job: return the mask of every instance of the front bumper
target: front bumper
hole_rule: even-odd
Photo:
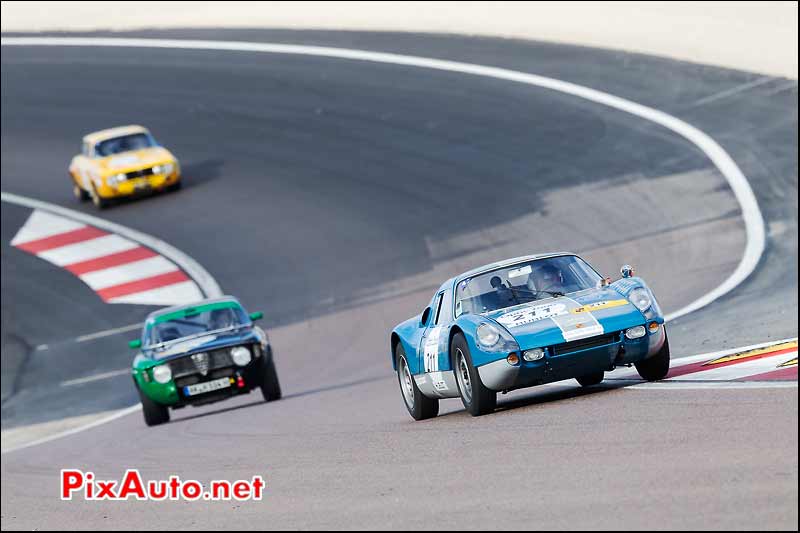
[[[161,190],[178,182],[181,178],[180,173],[176,171],[169,175],[159,174],[155,174],[143,177],[129,179],[121,182],[115,185],[111,185],[104,183],[96,188],[97,194],[104,199],[125,197],[139,195]]]
[[[520,357],[520,364],[510,365],[505,358],[477,367],[482,383],[489,389],[500,392],[580,377],[597,372],[610,370],[617,366],[627,365],[641,361],[658,353],[665,341],[665,327],[661,324],[656,332],[648,332],[643,338],[633,340],[627,339],[621,331],[615,341],[601,346],[553,356],[549,348],[544,358],[538,361],[530,362],[525,361]]]
[[[272,355],[272,348],[268,345],[263,355],[255,357],[251,362],[242,367],[230,365],[211,370],[205,375],[198,373],[187,374],[176,377],[164,385],[153,381],[145,382],[137,379],[137,384],[144,394],[157,403],[174,408],[179,408],[188,405],[200,405],[226,399],[236,395],[247,393],[261,385],[264,374],[264,365],[271,361]],[[224,377],[228,377],[233,380],[230,387],[202,394],[191,396],[186,396],[183,391],[184,386],[216,380]],[[243,386],[239,386],[239,377],[242,378]]]

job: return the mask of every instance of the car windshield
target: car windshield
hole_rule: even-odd
[[[576,256],[568,255],[526,261],[489,271],[460,281],[456,290],[456,316],[467,313],[484,313],[545,298],[559,296],[595,287],[601,278],[586,262]]]
[[[150,346],[173,341],[209,332],[227,329],[249,324],[249,318],[240,306],[233,304],[223,307],[214,307],[209,309],[185,310],[158,317],[146,333],[145,345]]]
[[[133,134],[110,138],[97,143],[95,150],[96,155],[100,157],[105,157],[126,152],[133,151],[156,146],[157,144],[151,135],[147,133],[136,133]]]

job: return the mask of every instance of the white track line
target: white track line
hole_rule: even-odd
[[[765,248],[765,233],[764,222],[755,196],[745,176],[730,156],[719,144],[706,134],[683,120],[658,110],[595,89],[556,79],[502,68],[414,56],[349,49],[269,43],[189,40],[62,37],[9,37],[0,39],[2,46],[92,46],[210,50],[305,55],[418,67],[493,78],[545,88],[574,96],[622,111],[663,126],[691,142],[709,158],[727,180],[740,206],[746,230],[747,243],[742,257],[735,271],[717,287],[688,305],[666,316],[666,320],[673,320],[705,307],[741,284],[756,268]]]
[[[88,430],[118,419],[138,411],[142,408],[140,403],[135,405],[121,409],[107,416],[94,421],[88,424],[74,428],[51,435],[17,446],[2,450],[3,455],[12,452],[50,442],[68,436]]]
[[[66,387],[88,383],[124,375],[131,375],[131,368],[125,368],[112,371],[110,371],[64,381],[60,383],[60,387]]]
[[[495,67],[397,54],[338,48],[267,43],[153,39],[91,38],[5,37],[0,39],[1,46],[91,46],[216,50],[303,55],[373,62],[416,67],[468,74],[526,84],[557,91],[613,108],[658,124],[689,140],[709,158],[727,180],[741,208],[746,230],[747,243],[742,257],[736,269],[722,284],[688,305],[668,315],[666,320],[673,320],[702,308],[731,291],[744,281],[756,268],[765,248],[764,222],[755,196],[746,178],[734,161],[721,146],[705,133],[678,118],[658,110],[591,88],[551,78]],[[73,216],[78,220],[87,220],[89,224],[118,233],[138,241],[174,260],[199,284],[208,297],[221,294],[218,284],[199,264],[178,250],[152,237],[101,219],[42,202],[2,192],[2,200]]]
[[[114,335],[120,333],[138,330],[142,327],[142,323],[134,324],[126,326],[110,329],[97,332],[80,336],[75,338],[75,342],[79,343]]]

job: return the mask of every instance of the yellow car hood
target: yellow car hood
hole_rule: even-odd
[[[162,147],[153,147],[134,151],[126,152],[103,158],[98,160],[98,164],[103,171],[111,173],[119,173],[144,168],[158,164],[170,162],[175,160],[174,156],[166,149]]]

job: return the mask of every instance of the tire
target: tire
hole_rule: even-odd
[[[634,364],[640,376],[647,381],[655,381],[663,379],[668,374],[670,363],[670,350],[668,338],[664,330],[665,340],[663,346],[656,355]]]
[[[90,195],[93,205],[98,209],[102,210],[109,206],[111,201],[107,199],[102,198],[94,189]]]
[[[179,191],[182,187],[182,180],[180,180],[166,187],[167,192],[174,192]]]
[[[73,194],[76,199],[80,202],[85,202],[90,199],[90,195],[76,183],[73,183]]]
[[[263,363],[263,375],[260,387],[264,400],[267,402],[275,401],[281,399],[282,393],[277,373],[272,356],[270,351],[269,362]]]
[[[428,398],[421,393],[409,369],[405,353],[402,346],[399,342],[395,348],[395,357],[398,380],[402,397],[405,405],[410,415],[417,421],[433,418],[438,415],[439,407],[439,400]]]
[[[484,386],[481,380],[477,368],[473,365],[467,342],[462,334],[458,333],[454,336],[451,346],[451,359],[460,396],[465,409],[473,416],[479,416],[493,412],[496,406],[497,393]]]
[[[154,426],[169,422],[170,418],[170,415],[168,407],[158,403],[149,398],[146,394],[139,390],[139,394],[141,402],[144,419],[147,426]]]
[[[604,371],[600,371],[595,373],[590,374],[576,378],[579,384],[583,387],[587,387],[591,386],[596,385],[602,382],[604,378]]]

